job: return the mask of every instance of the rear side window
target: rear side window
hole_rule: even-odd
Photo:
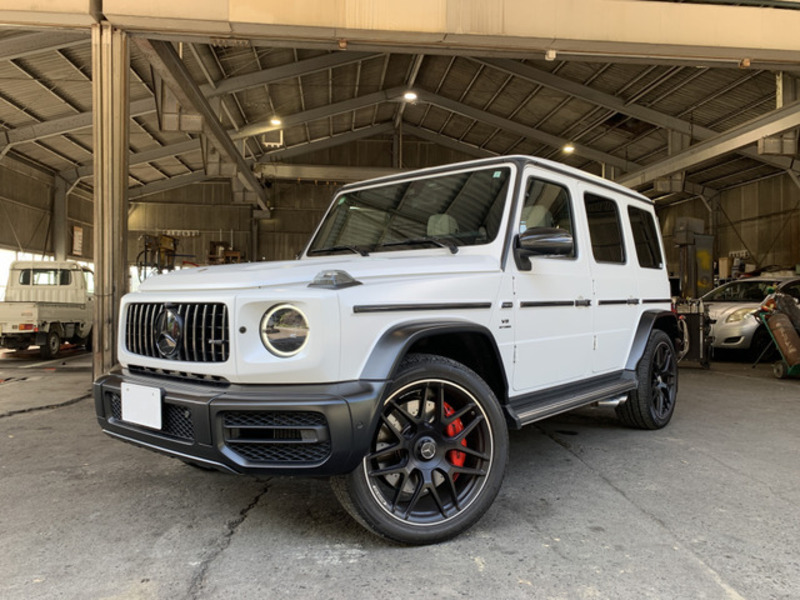
[[[663,266],[660,247],[657,231],[653,217],[649,212],[632,206],[629,206],[628,210],[638,261],[640,266],[646,268],[654,268],[659,269]]]
[[[609,199],[587,192],[584,197],[593,254],[596,262],[625,264],[625,256],[619,212],[616,203]]]

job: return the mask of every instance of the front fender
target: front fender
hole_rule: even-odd
[[[462,334],[478,334],[490,340],[500,365],[500,354],[493,337],[488,329],[481,325],[459,321],[445,321],[439,322],[421,321],[406,323],[395,327],[384,333],[373,348],[361,374],[361,379],[368,380],[384,380],[391,379],[396,372],[402,359],[415,344],[427,338],[436,336]]]

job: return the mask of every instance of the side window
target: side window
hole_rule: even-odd
[[[656,226],[652,215],[646,211],[629,205],[628,210],[638,261],[640,266],[646,268],[653,268],[660,269],[663,265]]]
[[[590,233],[593,254],[596,262],[625,264],[625,256],[619,212],[616,203],[609,199],[590,193],[586,193],[584,199]]]
[[[83,269],[83,275],[85,279],[86,287],[86,291],[90,294],[94,294],[94,277],[93,272],[87,269]]]
[[[525,191],[524,201],[518,229],[519,233],[531,228],[537,227],[560,228],[574,236],[573,218],[569,193],[564,186],[531,177],[527,181]],[[569,256],[574,257],[576,245]]]

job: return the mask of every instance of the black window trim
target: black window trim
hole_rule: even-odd
[[[601,194],[589,189],[583,189],[584,210],[586,217],[586,226],[589,232],[589,244],[592,248],[592,257],[595,263],[600,264],[625,266],[629,264],[627,247],[625,241],[625,230],[621,216],[620,205],[617,199]],[[619,235],[620,248],[622,253],[622,261],[600,260],[596,257],[592,240],[592,232],[589,214],[586,206],[587,196],[593,196],[597,199],[607,201],[612,203],[614,207],[616,215],[617,228]]]
[[[549,184],[557,186],[565,190],[569,207],[572,229],[571,233],[573,240],[573,255],[569,256],[536,256],[535,260],[547,259],[565,261],[577,261],[580,257],[580,250],[577,235],[577,221],[575,215],[575,204],[571,188],[566,182],[555,181],[546,177],[541,177],[536,173],[526,172],[523,170],[520,177],[521,181],[518,206],[514,216],[514,227],[515,235],[519,235],[519,226],[522,214],[525,207],[525,198],[524,196],[527,191],[529,180],[534,179]]]
[[[664,269],[665,261],[663,254],[663,250],[659,241],[658,228],[656,219],[654,214],[630,203],[627,208],[627,214],[633,242],[634,250],[636,254],[639,267],[660,270]],[[635,210],[643,214],[647,219],[655,234],[655,244],[654,248],[658,253],[658,264],[652,266],[642,264],[641,256],[639,254],[638,245],[636,242],[636,234],[633,221],[630,213]]]

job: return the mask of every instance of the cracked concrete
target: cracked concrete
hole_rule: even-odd
[[[227,523],[227,530],[216,546],[209,549],[208,555],[201,563],[196,574],[192,579],[189,586],[189,590],[186,596],[186,600],[193,600],[199,597],[202,592],[208,568],[217,558],[221,554],[230,546],[233,536],[239,527],[247,518],[249,514],[258,504],[261,499],[269,490],[269,485],[265,485],[247,506],[240,510],[238,518],[233,519]]]
[[[85,396],[90,376],[78,357],[56,367],[0,363],[0,385],[0,499],[0,597],[5,599],[56,598],[120,599],[311,598],[351,599],[388,597],[435,598],[648,599],[767,600],[796,598],[800,583],[800,471],[797,431],[800,414],[800,380],[775,380],[767,365],[754,370],[743,364],[714,364],[710,372],[684,366],[676,416],[669,427],[656,433],[621,428],[608,409],[589,409],[550,419],[511,434],[511,457],[505,483],[493,507],[476,527],[453,541],[426,548],[401,547],[375,538],[356,525],[338,505],[325,480],[239,477],[204,470],[104,437],[94,420],[92,400]]]

